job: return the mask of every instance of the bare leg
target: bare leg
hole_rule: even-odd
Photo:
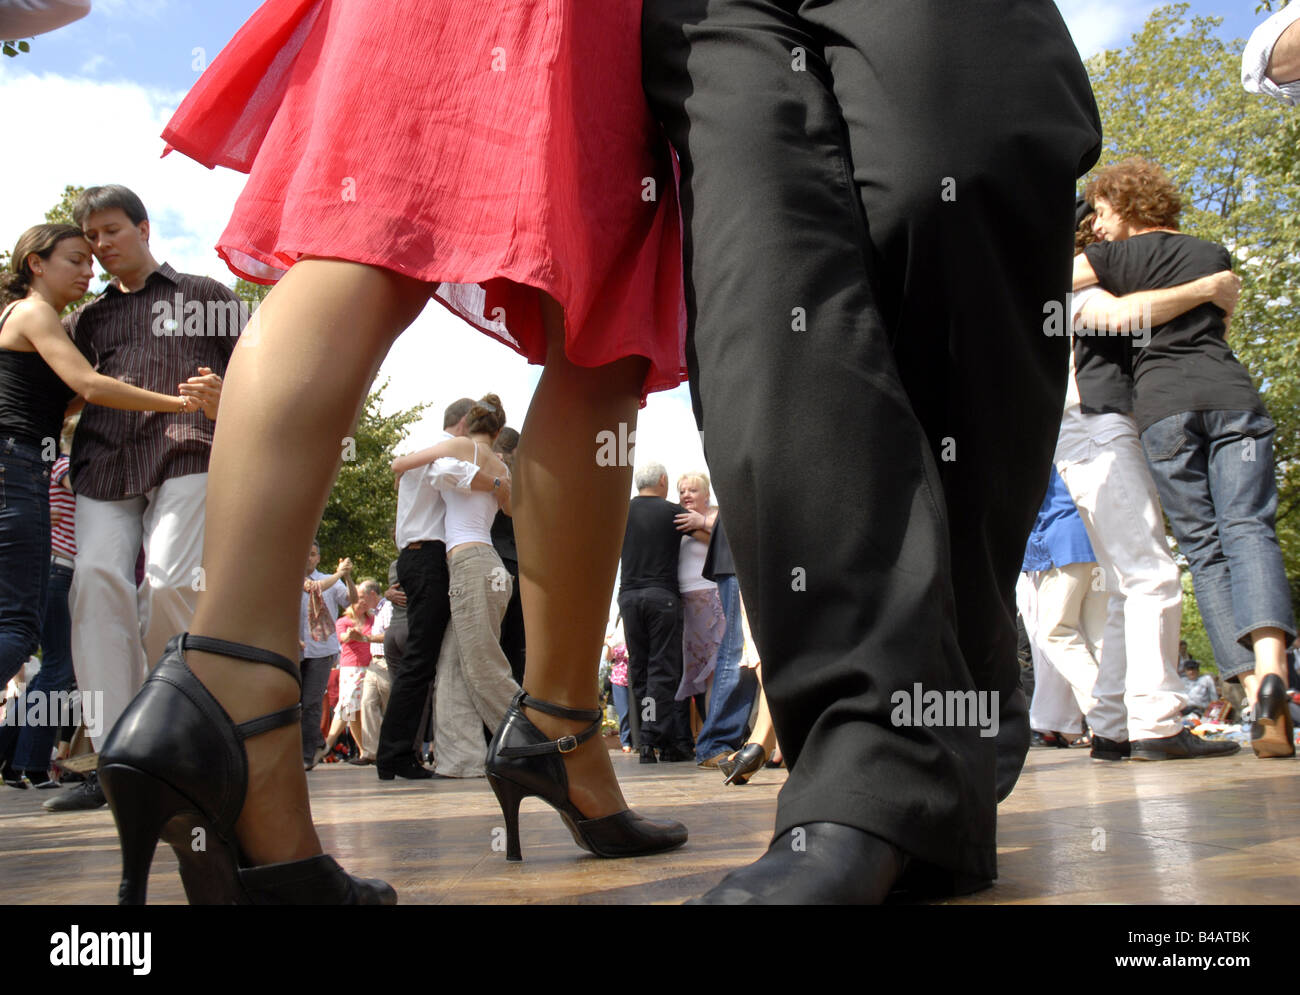
[[[1252,706],[1257,702],[1259,684],[1270,673],[1279,677],[1285,686],[1287,680],[1286,657],[1286,637],[1282,630],[1275,628],[1263,628],[1251,632],[1255,657],[1255,669],[1253,673],[1243,673],[1237,677]]]
[[[240,642],[298,659],[297,623],[302,581],[302,553],[312,538],[340,464],[343,442],[353,431],[364,396],[393,339],[421,312],[429,287],[386,270],[333,260],[307,259],[295,264],[259,308],[233,355],[223,393],[209,473],[204,560],[206,591],[200,598],[191,629],[195,634]],[[253,864],[302,859],[322,852],[311,817],[297,725],[248,739],[249,785],[236,833],[242,849]],[[291,678],[274,668],[191,651],[188,664],[237,723],[296,703],[300,693]]]
[[[524,687],[529,695],[573,708],[596,709],[598,698],[595,665],[607,623],[611,595],[625,530],[633,467],[597,465],[598,434],[609,429],[618,437],[619,422],[634,430],[648,360],[633,357],[596,369],[573,366],[564,355],[564,323],[561,307],[544,294],[542,306],[548,337],[547,362],[527,417],[516,456],[516,492],[513,506],[520,567],[520,585],[528,648]],[[570,799],[589,819],[609,815],[627,808],[602,740],[598,735],[564,757],[570,781]],[[550,737],[574,733],[586,725],[528,710],[528,719]]]
[[[761,744],[767,757],[771,758],[777,746],[776,736],[767,699],[762,683],[760,666],[755,672],[759,680],[759,705],[754,727],[747,742]],[[736,757],[734,752],[731,757]]]

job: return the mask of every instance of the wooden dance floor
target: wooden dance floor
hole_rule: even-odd
[[[314,813],[326,849],[354,874],[387,879],[397,889],[401,903],[678,903],[711,887],[728,869],[749,862],[764,851],[783,771],[763,770],[748,787],[723,787],[720,774],[687,764],[640,765],[635,758],[616,753],[614,761],[630,803],[649,816],[676,816],[690,827],[691,841],[677,852],[641,859],[603,861],[577,849],[555,813],[536,799],[525,801],[521,817],[524,863],[507,863],[503,851],[503,820],[486,780],[377,781],[373,768],[326,764],[309,775]],[[1154,763],[1093,763],[1085,750],[1034,749],[1015,793],[999,808],[999,882],[962,903],[1295,903],[1300,891],[1300,797],[1296,760],[1257,761],[1248,749],[1230,758]],[[0,902],[28,904],[101,904],[114,902],[120,866],[114,825],[107,807],[90,813],[50,814],[40,808],[51,792],[0,788]],[[170,848],[160,846],[150,883],[150,901],[161,904],[185,901]]]

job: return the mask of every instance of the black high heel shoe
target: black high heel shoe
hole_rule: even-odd
[[[767,759],[766,751],[760,743],[751,742],[746,744],[731,758],[720,761],[718,766],[724,775],[724,784],[744,785],[755,772],[762,768]]]
[[[1251,744],[1257,758],[1278,758],[1293,757],[1295,753],[1293,725],[1288,704],[1286,686],[1276,674],[1269,674],[1261,681],[1258,691],[1255,719],[1251,728]]]
[[[557,811],[579,846],[600,857],[615,858],[651,854],[679,847],[687,841],[687,829],[678,822],[647,819],[628,809],[603,818],[589,819],[569,800],[567,774],[561,754],[570,753],[601,730],[601,712],[594,710],[575,710],[532,698],[522,690],[517,693],[487,752],[486,774],[502,808],[507,830],[507,861],[522,860],[518,829],[518,808],[524,797],[537,796]],[[550,740],[522,714],[524,706],[564,719],[587,721],[593,723],[580,733]]]
[[[171,845],[176,854],[186,895],[191,904],[395,904],[396,894],[385,882],[351,878],[329,855],[248,868],[235,837],[235,825],[245,802],[249,769],[243,740],[300,721],[300,704],[236,725],[185,663],[185,650],[191,649],[273,666],[300,680],[295,664],[276,653],[221,640],[182,634],[169,641],[165,655],[108,736],[100,755],[99,778],[117,825],[124,863],[118,904],[144,904],[152,858],[160,838]]]

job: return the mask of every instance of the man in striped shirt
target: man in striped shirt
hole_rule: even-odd
[[[169,638],[187,629],[203,582],[201,566],[207,470],[223,375],[248,311],[233,292],[211,278],[178,273],[155,260],[149,248],[150,224],[141,200],[124,186],[89,187],[78,200],[73,211],[99,262],[114,279],[103,292],[64,321],[78,347],[99,372],[148,389],[192,394],[204,404],[201,412],[174,415],[86,406],[74,441],[71,476],[78,496],[76,526],[79,554],[71,591],[73,661],[82,692],[102,692],[104,721],[96,749],[142,684],[149,666],[161,656]],[[96,808],[105,802],[97,780],[90,777],[78,792],[61,792],[45,806],[56,811]],[[142,544],[146,554],[145,579],[137,590],[134,566]]]

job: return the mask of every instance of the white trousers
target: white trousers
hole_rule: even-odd
[[[1111,599],[1094,694],[1098,703],[1088,719],[1096,734],[1116,741],[1174,736],[1181,728],[1180,712],[1187,702],[1177,668],[1182,593],[1179,571],[1169,551],[1158,496],[1134,425],[1133,432],[1091,441],[1087,458],[1057,462],[1057,469],[1077,507],[1104,575]]]
[[[70,598],[72,621],[72,654],[79,689],[103,693],[104,733],[93,742],[96,750],[141,686],[150,667],[161,658],[169,638],[189,628],[202,582],[201,571],[207,473],[172,478],[142,496],[116,501],[101,501],[79,496],[76,511],[77,558]],[[135,582],[136,564],[142,542],[145,550],[145,579],[138,589]]]
[[[1028,634],[1034,666],[1034,693],[1030,709],[1030,727],[1038,732],[1080,732],[1082,719],[1094,711],[1096,704],[1092,691],[1098,675],[1098,659],[1109,597],[1100,581],[1096,563],[1077,563],[1050,570],[1022,573],[1017,585],[1017,602]]]

